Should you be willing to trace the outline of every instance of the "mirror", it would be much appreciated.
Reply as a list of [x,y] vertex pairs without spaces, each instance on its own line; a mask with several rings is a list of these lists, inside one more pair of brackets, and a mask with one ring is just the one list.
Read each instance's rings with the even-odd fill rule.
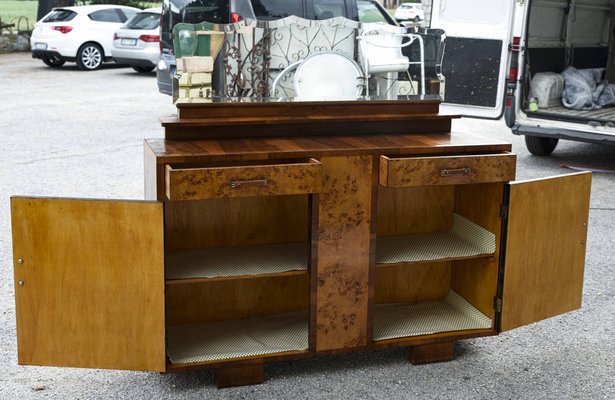
[[291,16],[282,19],[263,21],[250,19],[231,24],[214,24],[205,22],[197,24],[178,23],[173,29],[175,51],[177,58],[177,102],[184,103],[231,101],[315,101],[388,100],[419,98],[432,94],[439,95],[442,78],[438,71],[428,75],[425,70],[426,62],[423,35],[415,29],[379,23],[361,23],[341,17],[319,20],[310,20]]

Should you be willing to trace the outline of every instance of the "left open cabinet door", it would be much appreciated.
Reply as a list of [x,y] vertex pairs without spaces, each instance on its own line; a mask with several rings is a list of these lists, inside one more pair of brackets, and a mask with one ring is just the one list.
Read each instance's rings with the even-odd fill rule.
[[165,372],[165,341],[163,206],[160,202],[22,198],[11,198],[15,290],[19,363],[23,365],[35,365],[136,370]]

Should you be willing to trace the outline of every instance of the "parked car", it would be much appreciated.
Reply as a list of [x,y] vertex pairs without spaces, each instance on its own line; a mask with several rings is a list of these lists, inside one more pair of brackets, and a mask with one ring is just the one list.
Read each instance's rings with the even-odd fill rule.
[[413,3],[403,3],[395,10],[394,17],[397,22],[413,21],[413,22],[417,23],[425,19],[424,11],[421,4]]
[[[446,103],[442,110],[462,115],[498,119],[503,116],[513,134],[525,136],[526,145],[531,154],[543,156],[552,154],[560,139],[586,142],[615,144],[615,106],[579,110],[564,106],[562,89],[567,86],[563,72],[572,67],[578,70],[597,69],[597,79],[608,79],[608,83],[615,84],[615,57],[612,50],[615,46],[612,30],[615,5],[611,0],[576,1],[572,3],[566,0],[532,1],[493,0],[481,3],[481,13],[471,7],[476,1],[464,0],[433,0],[432,7],[431,27],[445,30],[447,34],[446,55],[442,71],[446,76]],[[587,91],[591,102],[592,91],[588,84]]]
[[341,16],[354,20],[364,22],[382,22],[396,25],[395,21],[377,0],[205,0],[163,0],[160,35],[161,35],[161,57],[157,67],[158,88],[161,93],[172,95],[172,78],[176,71],[176,63],[172,40],[172,30],[175,24],[182,22],[187,23],[199,23],[204,21],[221,24],[235,22],[248,18],[264,20],[272,20],[294,15],[309,19],[325,19]]
[[161,8],[150,8],[140,12],[127,21],[125,25],[115,32],[113,39],[112,57],[116,62],[130,65],[135,71],[144,73],[153,71],[160,58],[160,36],[159,32],[160,22]]
[[109,5],[93,5],[89,6],[66,7],[54,9],[34,25],[32,35],[30,40],[33,58],[41,59],[45,64],[51,67],[60,67],[66,62],[76,62],[79,68],[83,70],[96,70],[106,61],[111,61],[113,36],[115,31],[140,10],[132,7]]

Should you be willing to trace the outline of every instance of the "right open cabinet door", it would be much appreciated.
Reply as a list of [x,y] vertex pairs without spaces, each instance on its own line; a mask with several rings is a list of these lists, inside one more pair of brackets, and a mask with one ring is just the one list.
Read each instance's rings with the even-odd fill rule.
[[508,211],[500,331],[505,331],[580,308],[581,306],[591,180],[591,173],[585,172],[557,177],[528,181],[510,183],[508,189]]

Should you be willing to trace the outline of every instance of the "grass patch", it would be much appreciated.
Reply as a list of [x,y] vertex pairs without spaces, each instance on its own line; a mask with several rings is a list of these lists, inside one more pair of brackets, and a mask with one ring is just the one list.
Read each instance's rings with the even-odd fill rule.
[[[3,23],[15,23],[15,29],[19,28],[21,30],[31,30],[36,21],[38,6],[38,0],[0,0],[0,17]],[[160,7],[163,2],[143,2],[144,8]],[[17,28],[18,18],[23,17],[27,18],[28,26],[26,24],[26,19],[22,18],[21,25]]]
[[[0,17],[3,23],[15,23],[15,29],[19,28],[21,30],[30,30],[36,21],[36,17],[38,5],[38,1],[34,0],[0,0]],[[26,19],[22,19],[20,26],[17,26],[18,20],[21,16],[27,18],[28,25],[26,25]]]

